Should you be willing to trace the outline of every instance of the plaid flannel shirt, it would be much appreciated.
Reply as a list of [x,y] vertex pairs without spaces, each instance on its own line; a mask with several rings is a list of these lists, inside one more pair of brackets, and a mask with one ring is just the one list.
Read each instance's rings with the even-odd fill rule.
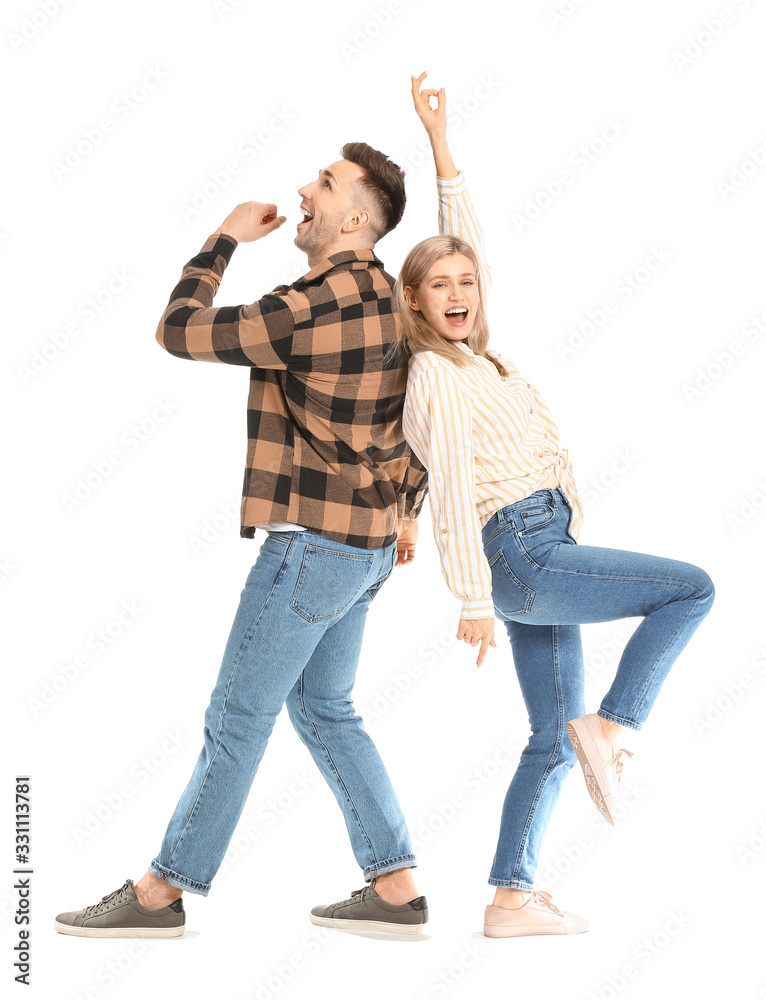
[[384,368],[383,355],[397,336],[392,279],[372,249],[348,250],[331,255],[290,285],[281,285],[252,304],[212,308],[212,301],[238,241],[224,234],[212,234],[185,267],[159,323],[155,339],[172,355],[186,359],[242,365],[251,368],[247,415],[248,442],[241,508],[241,537],[254,538],[255,525],[265,522],[295,522],[340,542],[366,549],[381,548],[396,540],[398,518],[417,518],[427,491],[427,472],[405,441],[401,421],[408,370],[406,362]]

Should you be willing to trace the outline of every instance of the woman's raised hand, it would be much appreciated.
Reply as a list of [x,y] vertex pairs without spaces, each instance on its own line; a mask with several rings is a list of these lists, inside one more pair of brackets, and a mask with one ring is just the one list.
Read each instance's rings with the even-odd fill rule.
[[[425,70],[419,77],[412,76],[412,94],[416,111],[432,141],[443,138],[446,134],[447,119],[446,110],[446,100],[444,88],[439,90],[431,89],[419,89],[427,74]],[[430,99],[433,95],[437,100],[437,108],[430,107]]]

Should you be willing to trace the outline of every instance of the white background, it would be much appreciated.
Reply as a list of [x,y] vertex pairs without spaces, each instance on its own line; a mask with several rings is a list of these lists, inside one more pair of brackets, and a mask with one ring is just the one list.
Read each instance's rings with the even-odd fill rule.
[[[764,686],[763,576],[766,488],[763,436],[766,174],[764,4],[643,1],[560,3],[542,0],[506,3],[256,3],[47,1],[50,16],[31,0],[3,6],[2,274],[6,282],[2,384],[4,466],[1,604],[8,685],[0,906],[3,989],[22,991],[13,981],[13,778],[32,775],[32,995],[49,998],[396,996],[409,997],[718,995],[766,997],[762,949],[766,820],[761,763]],[[453,640],[459,607],[442,578],[425,505],[416,565],[396,571],[371,608],[355,698],[392,776],[417,845],[417,882],[432,910],[426,941],[399,942],[312,931],[307,912],[363,885],[335,801],[282,713],[228,855],[207,898],[185,894],[188,934],[177,941],[85,940],[54,933],[55,914],[84,906],[145,871],[200,750],[203,717],[242,586],[264,536],[239,538],[238,508],[246,448],[246,369],[181,361],[161,351],[153,334],[183,265],[239,201],[274,200],[289,222],[268,240],[237,249],[215,304],[245,303],[308,269],[293,241],[301,187],[338,156],[342,143],[363,138],[407,168],[408,203],[403,223],[376,248],[392,275],[412,244],[436,231],[435,171],[419,147],[425,135],[411,105],[410,76],[424,69],[430,85],[447,87],[454,158],[469,180],[494,271],[491,341],[541,389],[568,447],[585,511],[581,543],[637,550],[694,562],[709,571],[718,591],[712,611],[675,665],[625,768],[629,805],[615,828],[602,824],[578,771],[571,772],[546,837],[538,875],[560,906],[588,916],[592,930],[578,937],[488,941],[480,933],[502,800],[528,729],[504,628],[479,672],[472,649]],[[584,627],[588,709],[595,712],[637,619]],[[638,288],[563,361],[559,349],[628,275]],[[568,168],[573,181],[545,203],[545,186]],[[96,486],[74,505],[65,499],[88,474]],[[241,144],[260,131],[262,148],[248,159]],[[598,140],[609,119],[622,124],[614,142]],[[98,653],[92,636],[109,626],[114,638]],[[123,603],[134,607],[130,624],[114,625]],[[640,270],[654,250],[665,258],[661,268]],[[520,227],[517,217],[538,202],[538,217]],[[87,146],[104,117],[112,127]],[[278,112],[287,124],[265,132]]]

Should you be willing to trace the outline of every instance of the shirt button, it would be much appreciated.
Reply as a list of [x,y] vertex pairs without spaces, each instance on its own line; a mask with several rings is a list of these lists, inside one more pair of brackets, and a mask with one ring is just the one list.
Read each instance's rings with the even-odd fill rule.
[[442,531],[442,533],[447,533],[447,530],[449,529],[443,528]]
[[531,413],[529,414],[534,414],[534,407],[531,407],[529,411]]
[[527,387],[531,388],[531,384],[529,383],[527,383]]

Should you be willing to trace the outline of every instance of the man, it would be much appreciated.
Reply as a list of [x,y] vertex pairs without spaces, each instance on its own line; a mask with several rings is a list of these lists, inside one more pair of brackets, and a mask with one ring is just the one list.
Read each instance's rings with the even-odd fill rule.
[[[276,718],[286,701],[291,720],[342,808],[353,849],[368,884],[349,899],[312,910],[313,923],[416,933],[428,918],[425,897],[417,895],[411,872],[415,859],[402,812],[378,753],[353,709],[351,695],[368,606],[394,566],[412,561],[417,533],[416,519],[427,491],[426,470],[410,452],[400,427],[407,365],[385,366],[384,355],[397,337],[391,278],[374,252],[376,242],[399,223],[405,206],[404,177],[399,167],[365,143],[347,143],[340,160],[321,170],[317,179],[299,190],[302,215],[294,242],[307,256],[310,270],[290,286],[281,285],[250,305],[212,308],[212,300],[236,245],[265,237],[285,223],[274,204],[244,203],[235,209],[185,268],[158,326],[157,340],[174,357],[250,366],[247,458],[241,510],[241,535],[252,539],[258,526],[268,532],[247,579],[205,718],[204,743],[191,778],[170,820],[159,852],[137,884],[131,881],[83,910],[59,914],[54,925],[59,932],[81,936],[179,936],[184,930],[183,890],[205,895],[227,849]],[[313,857],[309,846],[307,863],[320,864],[321,853]]]

